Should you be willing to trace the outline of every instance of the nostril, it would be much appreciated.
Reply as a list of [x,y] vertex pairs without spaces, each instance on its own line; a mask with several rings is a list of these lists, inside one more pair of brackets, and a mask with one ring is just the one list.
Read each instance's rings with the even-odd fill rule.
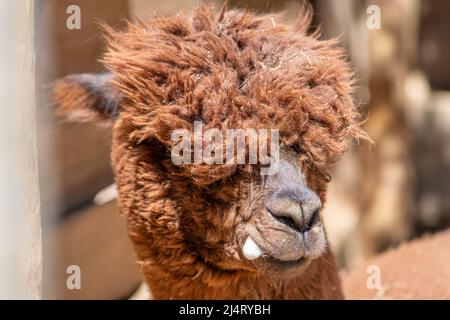
[[294,229],[299,229],[297,225],[293,219],[287,216],[283,216],[272,213],[269,209],[268,211],[272,216],[276,220],[281,223],[286,225]]
[[303,185],[296,189],[288,187],[284,187],[275,191],[266,198],[265,205],[268,213],[277,221],[289,227],[302,233],[307,232],[320,222],[320,213],[322,206],[320,198],[315,192]]
[[[305,217],[300,213],[293,216],[291,214],[275,213],[268,208],[266,208],[273,218],[279,222],[292,228],[297,230],[302,233],[308,232],[313,226],[319,222],[320,218],[320,209],[315,210],[309,217]],[[298,219],[294,219],[295,216]]]
[[320,209],[318,209],[314,211],[305,225],[304,230],[303,228],[302,232],[306,232],[308,231],[315,225],[320,221]]

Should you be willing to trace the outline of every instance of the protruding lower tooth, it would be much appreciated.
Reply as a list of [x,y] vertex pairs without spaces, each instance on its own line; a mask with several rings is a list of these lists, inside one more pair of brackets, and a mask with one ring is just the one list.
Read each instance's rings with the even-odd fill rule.
[[254,260],[260,257],[263,253],[259,246],[257,245],[251,237],[248,237],[243,247],[243,253],[245,257],[249,260]]

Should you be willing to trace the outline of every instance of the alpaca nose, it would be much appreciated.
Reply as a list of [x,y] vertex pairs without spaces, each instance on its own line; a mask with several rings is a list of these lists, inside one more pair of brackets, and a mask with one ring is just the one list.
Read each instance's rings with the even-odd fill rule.
[[309,231],[312,227],[320,221],[320,210],[322,206],[320,199],[317,194],[310,189],[305,187],[300,190],[282,190],[273,194],[266,203],[266,209],[278,221],[295,229],[302,233]]

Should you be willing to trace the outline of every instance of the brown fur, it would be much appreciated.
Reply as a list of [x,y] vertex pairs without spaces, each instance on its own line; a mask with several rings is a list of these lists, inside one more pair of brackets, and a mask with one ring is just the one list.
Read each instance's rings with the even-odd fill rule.
[[[450,269],[448,265],[450,258],[450,251],[448,247],[450,240],[450,229],[439,233],[401,244],[398,248],[391,249],[365,263],[359,265],[343,278],[343,285],[347,298],[354,299],[450,299]],[[380,273],[381,288],[367,287],[367,280],[374,272],[368,273],[368,266],[378,266]]]
[[[172,17],[154,17],[137,25],[129,24],[125,31],[117,32],[106,27],[109,49],[102,61],[115,77],[111,82],[121,99],[121,108],[113,127],[112,162],[119,191],[119,202],[123,215],[127,218],[129,234],[134,244],[143,275],[156,299],[182,298],[261,299],[329,299],[342,297],[333,256],[329,251],[321,258],[314,260],[302,276],[294,279],[279,279],[263,275],[250,263],[242,259],[239,252],[241,241],[236,231],[260,205],[257,197],[262,188],[255,168],[248,165],[189,165],[175,166],[170,160],[170,149],[173,145],[170,134],[173,130],[183,128],[192,131],[194,120],[202,120],[206,128],[279,129],[282,150],[294,150],[309,185],[324,202],[330,167],[342,156],[354,138],[364,137],[352,99],[352,76],[342,50],[337,47],[335,40],[321,41],[315,36],[307,35],[311,13],[304,14],[299,25],[295,28],[280,23],[278,17],[234,11],[225,11],[217,15],[207,7],[197,7],[190,15],[181,13]],[[55,100],[63,106],[62,111],[68,113],[79,109],[74,99],[68,99],[63,80],[55,87]]]

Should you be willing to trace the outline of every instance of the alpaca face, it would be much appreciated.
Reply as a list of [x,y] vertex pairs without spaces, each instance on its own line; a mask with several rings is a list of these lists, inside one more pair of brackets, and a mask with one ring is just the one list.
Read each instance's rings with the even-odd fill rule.
[[[132,144],[127,137],[127,127],[120,120],[115,126],[113,161],[119,189],[121,209],[131,222],[132,236],[136,234],[138,243],[145,243],[137,252],[145,252],[145,260],[157,261],[166,268],[172,264],[175,258],[190,262],[185,266],[196,271],[196,265],[207,264],[215,269],[233,272],[239,271],[279,278],[294,277],[302,273],[313,259],[320,257],[324,252],[327,245],[320,215],[324,192],[326,184],[322,177],[316,175],[301,163],[301,155],[291,150],[281,150],[279,168],[275,175],[261,176],[257,167],[249,167],[249,174],[237,174],[213,184],[200,186],[191,178],[180,175],[179,169],[171,162],[169,153],[163,145],[148,143]],[[130,180],[136,185],[130,189]]]
[[[295,276],[305,269],[310,261],[321,256],[324,252],[327,244],[323,227],[321,222],[320,215],[322,204],[318,194],[307,185],[307,181],[299,165],[298,155],[291,151],[281,153],[280,168],[277,174],[266,177],[258,189],[261,194],[258,201],[254,202],[250,218],[238,226],[237,230],[242,259],[247,260],[261,272],[276,276],[287,277]],[[250,193],[249,197],[254,199],[259,197]]]
[[[119,205],[128,222],[128,229],[144,272],[149,278],[161,279],[172,274],[193,278],[199,274],[224,279],[236,271],[281,276],[295,276],[305,268],[310,260],[318,257],[325,251],[326,241],[319,213],[324,202],[330,167],[348,148],[353,139],[365,136],[358,123],[358,113],[352,101],[352,78],[350,69],[335,41],[322,41],[306,33],[311,15],[306,14],[299,28],[283,25],[270,16],[231,11],[218,15],[212,10],[200,6],[192,14],[153,19],[139,26],[130,25],[123,33],[107,30],[109,49],[103,60],[109,72],[101,75],[82,75],[66,77],[57,83],[53,94],[60,113],[77,120],[92,120],[112,125],[113,135],[112,162],[119,191]],[[193,133],[197,121],[202,121],[204,131],[212,129],[222,134],[229,129],[275,130],[279,133],[280,167],[275,175],[261,176],[257,165],[245,164],[174,163],[170,155],[176,143],[170,138],[175,130]]]

